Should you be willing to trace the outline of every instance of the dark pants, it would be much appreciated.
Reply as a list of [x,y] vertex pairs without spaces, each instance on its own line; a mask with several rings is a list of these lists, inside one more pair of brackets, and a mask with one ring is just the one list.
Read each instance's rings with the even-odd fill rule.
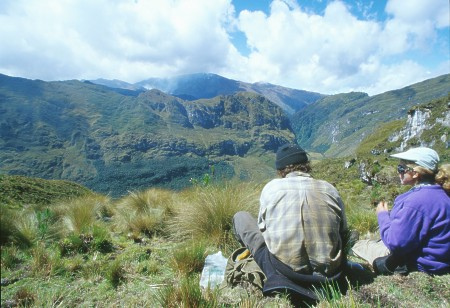
[[258,227],[256,219],[249,213],[241,211],[236,213],[233,218],[233,232],[236,239],[244,246],[248,248],[252,255],[255,255],[256,251],[263,246],[265,246],[265,242],[261,232]]

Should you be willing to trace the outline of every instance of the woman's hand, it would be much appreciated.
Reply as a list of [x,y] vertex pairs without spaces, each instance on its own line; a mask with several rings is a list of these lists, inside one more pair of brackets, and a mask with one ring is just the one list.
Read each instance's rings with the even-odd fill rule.
[[385,201],[380,201],[377,206],[376,211],[377,214],[381,212],[387,211],[389,210],[388,207],[388,203]]

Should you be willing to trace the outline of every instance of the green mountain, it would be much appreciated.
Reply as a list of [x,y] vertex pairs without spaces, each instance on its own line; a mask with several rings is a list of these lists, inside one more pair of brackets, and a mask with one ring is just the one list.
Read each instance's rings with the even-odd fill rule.
[[410,109],[416,105],[427,102],[435,98],[446,96],[450,90],[450,74],[431,79],[400,89],[369,97],[366,93],[348,93],[328,96],[310,105],[299,111],[291,117],[291,123],[296,135],[297,142],[311,151],[323,153],[327,157],[345,156],[353,153],[363,139],[368,136],[381,124],[405,117]]
[[288,119],[281,108],[260,95],[242,92],[237,94],[193,101],[187,101],[153,90],[140,93],[120,91],[88,82],[72,81],[52,82],[36,81],[0,75],[0,173],[13,174],[54,179],[65,179],[80,183],[96,191],[117,196],[131,190],[152,186],[182,188],[191,185],[190,180],[204,177],[205,173],[218,178],[242,178],[262,177],[273,172],[272,163],[274,153],[281,144],[295,140]]

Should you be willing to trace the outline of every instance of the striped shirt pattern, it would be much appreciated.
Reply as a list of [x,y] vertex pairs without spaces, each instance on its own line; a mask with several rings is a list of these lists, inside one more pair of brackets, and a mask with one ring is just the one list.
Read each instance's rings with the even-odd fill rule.
[[306,274],[319,273],[330,276],[336,273],[340,265],[342,257],[342,241],[340,235],[347,227],[343,203],[336,189],[326,181],[313,179],[309,174],[296,171],[288,174],[285,178],[271,180],[263,189],[260,199],[260,208],[258,218],[258,226],[262,233],[269,251],[281,261],[297,272]]

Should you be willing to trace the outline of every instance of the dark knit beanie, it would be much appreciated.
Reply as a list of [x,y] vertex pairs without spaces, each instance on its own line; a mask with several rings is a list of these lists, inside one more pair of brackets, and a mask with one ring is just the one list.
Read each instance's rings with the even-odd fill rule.
[[289,144],[285,144],[279,148],[276,154],[276,169],[279,170],[283,169],[287,166],[293,164],[299,164],[308,162],[307,152],[297,145]]

